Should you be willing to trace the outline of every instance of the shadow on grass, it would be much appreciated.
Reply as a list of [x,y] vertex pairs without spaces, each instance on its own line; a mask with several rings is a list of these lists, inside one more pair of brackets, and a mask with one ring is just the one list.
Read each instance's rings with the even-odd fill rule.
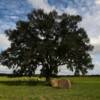
[[45,86],[49,86],[46,81],[36,81],[32,80],[30,81],[26,81],[14,80],[15,81],[11,80],[13,81],[0,81],[0,84],[11,86],[24,86],[22,85],[29,86],[38,86],[36,85]]

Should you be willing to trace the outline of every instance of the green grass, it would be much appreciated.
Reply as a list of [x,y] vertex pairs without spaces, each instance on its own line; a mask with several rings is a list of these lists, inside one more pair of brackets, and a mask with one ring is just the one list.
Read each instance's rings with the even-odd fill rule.
[[29,78],[25,77],[19,78],[12,78],[4,77],[0,77],[0,100],[100,100],[100,78],[98,77],[69,77],[65,79],[70,79],[72,82],[72,88],[67,90],[65,89],[61,89],[53,88],[49,86],[45,83],[43,78],[40,80],[35,77]]

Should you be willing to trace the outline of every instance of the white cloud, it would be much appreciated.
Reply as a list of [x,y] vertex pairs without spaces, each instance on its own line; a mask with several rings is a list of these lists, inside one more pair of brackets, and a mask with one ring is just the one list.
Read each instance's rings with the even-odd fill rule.
[[4,73],[11,74],[13,71],[13,69],[9,69],[8,67],[0,65],[0,73]]
[[94,47],[93,53],[99,54],[100,52],[100,36],[95,37],[91,38],[91,43]]
[[94,75],[98,74],[96,75],[100,74],[100,62],[99,61],[95,61],[95,65],[94,70],[90,70],[88,74],[91,75],[96,74]]
[[78,14],[77,10],[70,7],[66,8],[67,9],[63,8],[63,12],[66,13],[74,15],[77,15]]
[[4,34],[0,34],[0,48],[2,48],[2,50],[3,50],[9,47],[10,45],[10,41],[8,41],[8,39]]
[[91,41],[90,41],[91,43],[94,47],[94,53],[100,53],[100,6],[99,8],[96,4],[95,7],[94,6],[92,14],[88,12],[89,13],[87,13],[83,16],[83,20],[81,24],[82,27],[84,27],[87,33],[88,34]]
[[96,4],[100,4],[100,0],[96,0]]
[[74,75],[74,72],[71,71],[67,69],[68,68],[64,65],[65,66],[59,66],[58,69],[58,75]]
[[47,12],[49,12],[55,9],[55,7],[54,6],[50,6],[48,3],[48,0],[28,0],[29,3],[33,5],[33,7],[38,9],[40,9],[38,8],[43,9]]
[[100,45],[100,36],[96,37],[91,39],[91,43],[95,45]]
[[82,24],[81,24],[86,30],[89,36],[92,37],[100,35],[99,32],[100,34],[100,21],[99,23],[100,19],[100,11],[96,11],[96,10],[95,8],[95,13],[91,14],[89,14],[89,13],[84,15],[83,18]]

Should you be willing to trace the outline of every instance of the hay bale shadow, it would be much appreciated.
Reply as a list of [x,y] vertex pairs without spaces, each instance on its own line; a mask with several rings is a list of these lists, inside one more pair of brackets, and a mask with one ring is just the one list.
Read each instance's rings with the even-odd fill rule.
[[9,81],[0,81],[0,85],[1,84],[9,86],[22,86],[20,85],[24,86],[22,85],[31,86],[35,86],[39,85],[43,86],[47,85],[50,86],[44,81],[39,81],[33,80],[29,81],[31,80],[27,81],[24,81],[20,80],[22,81],[18,80],[9,80],[11,81],[7,80]]

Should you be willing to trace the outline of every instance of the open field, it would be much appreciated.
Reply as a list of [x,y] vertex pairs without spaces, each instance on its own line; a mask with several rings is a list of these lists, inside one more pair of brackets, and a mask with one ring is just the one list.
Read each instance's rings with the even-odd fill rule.
[[[72,88],[68,90],[64,89],[59,89],[53,88],[49,86],[45,83],[43,78],[41,79],[37,79],[37,77],[27,78],[28,77],[16,78],[0,77],[0,100],[100,100],[100,77],[68,77],[72,82]],[[38,80],[39,82],[36,81]]]

